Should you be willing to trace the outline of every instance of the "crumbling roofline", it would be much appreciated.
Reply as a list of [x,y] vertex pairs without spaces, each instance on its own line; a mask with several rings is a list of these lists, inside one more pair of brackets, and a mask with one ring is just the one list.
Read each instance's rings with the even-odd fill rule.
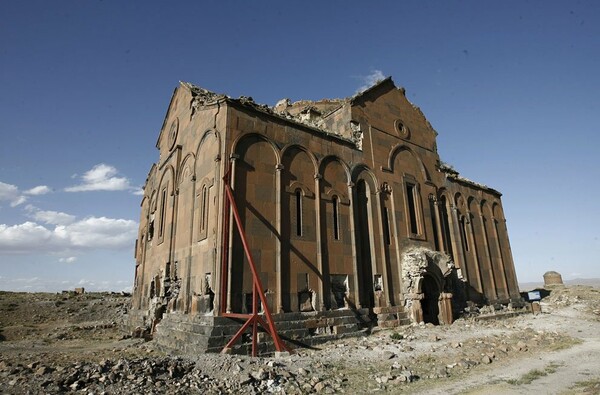
[[311,132],[316,133],[350,144],[354,147],[357,147],[355,142],[342,136],[309,124],[301,122],[291,117],[286,117],[275,112],[270,106],[257,103],[250,97],[242,96],[237,99],[232,98],[226,95],[212,92],[187,82],[180,82],[181,87],[186,87],[194,97],[202,97],[201,105],[204,107],[216,104],[220,102],[225,102],[235,106],[251,110],[259,113],[264,114],[283,121]]
[[445,163],[440,162],[437,167],[439,171],[445,174],[447,178],[456,182],[488,192],[500,197],[502,196],[502,193],[494,189],[487,186],[487,185],[475,182],[464,177],[460,176],[459,172],[457,171],[451,166]]
[[262,111],[237,100],[239,99],[229,99],[224,100],[229,104],[239,109],[243,109],[253,111],[263,115],[266,115],[303,129],[314,134],[325,137],[337,140],[356,148],[356,144],[355,142],[340,135],[300,122],[281,116],[274,112],[270,112]]

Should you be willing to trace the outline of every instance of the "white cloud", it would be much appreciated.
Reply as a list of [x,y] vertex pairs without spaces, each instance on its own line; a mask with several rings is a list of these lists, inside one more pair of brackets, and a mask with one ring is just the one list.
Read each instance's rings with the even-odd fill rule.
[[116,191],[136,189],[131,186],[129,180],[124,177],[117,177],[118,171],[115,167],[102,163],[100,163],[87,172],[81,177],[82,181],[81,184],[65,188],[65,191],[70,192],[97,191]]
[[37,277],[25,278],[16,278],[0,277],[0,289],[7,291],[47,292],[59,292],[62,290],[73,290],[78,287],[84,287],[87,292],[100,292],[104,291],[131,292],[132,289],[131,280],[111,280],[91,281],[86,279],[58,280]]
[[26,208],[31,218],[37,221],[42,222],[46,224],[61,225],[67,225],[75,221],[76,217],[72,215],[61,212],[53,211],[47,211],[41,210],[36,207],[31,205],[27,205]]
[[29,221],[22,224],[10,226],[4,224],[0,224],[0,251],[4,252],[23,253],[27,253],[33,250],[42,251],[55,248],[65,248],[51,231],[40,225]]
[[144,189],[142,188],[137,188],[133,193],[134,195],[139,196],[143,196],[144,194]]
[[30,189],[24,192],[25,194],[30,195],[43,195],[51,192],[51,190],[48,186],[44,185],[40,185]]
[[[137,234],[137,222],[130,220],[105,218],[107,217],[91,217],[68,224],[58,225],[52,229],[33,222],[28,222],[11,226],[0,224],[0,253],[9,254],[22,254],[42,252],[48,252],[63,253],[74,250],[88,249],[109,249],[132,248]],[[67,215],[63,213],[57,213]]]
[[77,259],[77,257],[71,256],[72,257],[61,258],[60,257],[59,262],[64,263],[72,263],[76,261]]
[[9,202],[10,206],[15,207],[23,203],[27,200],[27,197],[22,195],[19,190],[15,185],[8,184],[6,183],[0,182],[0,202],[5,201]]
[[366,90],[377,83],[385,79],[386,78],[382,71],[378,70],[373,70],[369,75],[361,77],[362,83],[362,85],[357,89],[356,93],[358,93],[362,92]]
[[68,239],[70,245],[76,248],[120,248],[133,246],[137,234],[138,226],[135,221],[122,219],[112,219],[104,217],[90,217],[66,226],[57,226],[54,231],[56,235],[62,238]]

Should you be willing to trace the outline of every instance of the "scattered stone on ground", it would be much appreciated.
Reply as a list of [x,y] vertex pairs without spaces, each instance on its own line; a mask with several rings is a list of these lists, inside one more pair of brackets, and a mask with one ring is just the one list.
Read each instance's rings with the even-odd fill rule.
[[[460,318],[451,326],[414,325],[375,331],[370,336],[337,340],[312,349],[298,349],[289,356],[280,358],[211,354],[192,356],[172,356],[155,349],[152,342],[128,336],[123,327],[130,299],[128,295],[104,293],[35,294],[0,292],[0,394],[76,392],[99,394],[161,393],[178,394],[198,393],[207,394],[237,393],[246,394],[272,393],[291,394],[322,393],[360,393],[378,391],[413,392],[422,383],[428,387],[479,374],[497,366],[551,351],[569,348],[579,341],[561,331],[536,328],[535,316],[527,314],[495,319]],[[591,287],[561,287],[553,290],[543,301],[545,311],[557,311],[566,306],[578,306],[590,322],[599,322],[600,289]]]

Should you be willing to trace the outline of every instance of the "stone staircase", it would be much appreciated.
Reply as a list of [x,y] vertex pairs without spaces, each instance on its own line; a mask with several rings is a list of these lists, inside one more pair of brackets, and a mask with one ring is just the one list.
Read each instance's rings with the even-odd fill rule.
[[[352,310],[344,309],[318,312],[300,312],[277,314],[273,315],[274,322],[280,336],[285,343],[293,348],[311,347],[324,342],[344,337],[363,336],[376,324],[370,317],[369,309]],[[192,316],[178,312],[173,312],[164,315],[162,321],[157,325],[154,335],[154,342],[158,348],[171,353],[196,354],[211,352],[219,352],[240,328],[242,320],[221,317],[196,315]],[[232,354],[251,354],[251,345],[250,330],[232,347]],[[258,337],[258,349],[260,354],[272,353],[275,349],[271,338],[266,332],[260,331]]]

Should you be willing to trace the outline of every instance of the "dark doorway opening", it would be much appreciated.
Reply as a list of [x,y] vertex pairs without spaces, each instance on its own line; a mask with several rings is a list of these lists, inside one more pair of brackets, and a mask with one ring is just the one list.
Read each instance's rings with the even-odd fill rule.
[[439,302],[440,290],[438,285],[433,277],[429,275],[425,275],[422,280],[422,286],[421,288],[424,295],[423,299],[421,300],[421,304],[423,315],[423,319],[425,323],[431,323],[435,325],[439,325]]

